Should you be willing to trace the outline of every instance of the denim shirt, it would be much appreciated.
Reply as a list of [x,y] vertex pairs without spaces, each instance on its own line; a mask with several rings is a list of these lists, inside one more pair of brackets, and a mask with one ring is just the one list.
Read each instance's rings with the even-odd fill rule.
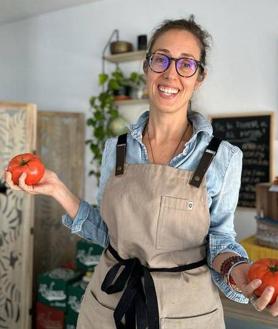
[[[208,203],[210,215],[210,224],[208,236],[207,255],[207,260],[211,273],[213,281],[218,287],[228,298],[241,303],[248,303],[248,299],[241,294],[235,291],[226,284],[222,276],[212,268],[213,259],[220,253],[227,252],[233,252],[244,257],[248,257],[246,252],[242,246],[235,241],[236,234],[234,228],[234,213],[237,205],[241,178],[242,162],[242,151],[237,147],[232,145],[226,141],[222,141],[220,145],[217,153],[210,165],[205,177],[208,195]],[[97,202],[98,206],[92,206],[85,201],[81,201],[76,217],[72,220],[68,215],[64,215],[62,219],[63,223],[74,233],[88,240],[106,247],[109,242],[107,226],[101,217],[99,208],[106,183],[110,175],[114,175],[115,167],[117,138],[111,138],[106,141],[102,159],[100,183],[97,193]],[[172,159],[169,164],[172,167],[191,171],[195,170],[206,148],[212,137],[213,130],[211,124],[204,116],[197,112],[189,111],[188,117],[192,124],[193,128],[193,134],[189,141],[185,143],[183,151]],[[130,164],[140,163],[141,164],[147,164],[149,160],[146,148],[142,141],[142,133],[150,112],[146,111],[139,118],[135,124],[131,124],[128,128],[126,162]]]

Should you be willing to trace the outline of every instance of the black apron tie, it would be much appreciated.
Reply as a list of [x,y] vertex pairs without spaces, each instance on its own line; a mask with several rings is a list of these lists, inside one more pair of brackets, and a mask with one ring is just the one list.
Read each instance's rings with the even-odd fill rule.
[[[107,273],[101,287],[102,291],[111,294],[122,291],[124,291],[114,312],[114,320],[117,329],[159,329],[159,315],[157,299],[154,282],[150,272],[179,272],[196,268],[204,265],[207,263],[205,258],[197,262],[171,268],[148,268],[140,263],[139,258],[122,259],[114,248],[109,243],[108,250],[118,262]],[[125,317],[125,325],[121,322]]]

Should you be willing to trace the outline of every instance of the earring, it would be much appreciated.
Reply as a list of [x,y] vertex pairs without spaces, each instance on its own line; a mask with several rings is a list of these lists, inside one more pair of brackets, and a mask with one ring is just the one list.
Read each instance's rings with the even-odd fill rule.
[[146,59],[143,64],[143,69],[144,73],[147,73],[148,65],[148,63]]

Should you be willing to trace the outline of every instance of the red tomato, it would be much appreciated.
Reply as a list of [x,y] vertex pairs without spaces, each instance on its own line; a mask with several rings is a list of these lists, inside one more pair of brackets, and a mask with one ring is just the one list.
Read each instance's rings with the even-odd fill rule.
[[21,174],[26,173],[27,175],[25,181],[26,185],[34,185],[38,183],[44,174],[45,170],[45,168],[39,157],[31,153],[24,153],[26,154],[21,154],[17,155],[10,160],[7,170],[12,173],[12,179],[14,183],[14,184],[18,185],[19,181],[19,178]]
[[273,304],[278,296],[278,259],[265,258],[257,261],[253,263],[248,272],[248,277],[249,281],[255,280],[256,279],[260,279],[262,282],[261,286],[257,289],[255,291],[255,295],[259,297],[267,286],[271,286],[274,287],[275,291],[269,304]]

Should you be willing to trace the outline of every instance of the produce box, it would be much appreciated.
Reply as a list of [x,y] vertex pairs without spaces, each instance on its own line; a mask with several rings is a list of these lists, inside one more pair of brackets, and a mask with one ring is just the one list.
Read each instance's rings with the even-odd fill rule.
[[92,271],[94,268],[98,263],[101,255],[104,249],[100,246],[96,244],[94,244],[85,240],[80,240],[77,242],[76,261],[76,268],[80,270],[88,271]]
[[278,221],[267,218],[263,218],[256,216],[257,224],[256,240],[258,244],[264,246],[272,248],[278,249]]
[[[273,189],[273,183],[261,183],[256,185],[256,208],[257,216],[265,218],[267,218],[278,221],[278,191],[275,189]],[[272,190],[269,189],[272,187]]]
[[77,325],[77,317],[76,320],[71,319],[73,318],[68,318],[68,315],[66,318],[65,325],[65,329],[76,329]]
[[39,275],[38,294],[38,302],[58,309],[62,311],[66,311],[67,303],[67,288],[69,284],[73,282],[78,280],[82,276],[82,272],[78,272],[71,269],[61,267],[45,273]]
[[48,329],[52,328],[59,329],[64,329],[65,313],[62,311],[52,307],[46,305],[39,302],[37,302],[36,305],[36,329]]
[[263,258],[274,258],[278,259],[278,250],[276,249],[271,248],[263,246],[261,246],[257,243],[256,236],[252,236],[247,238],[240,241],[240,242],[247,252],[251,260],[255,261],[260,259]]
[[80,309],[81,303],[87,286],[93,273],[91,272],[87,272],[85,276],[79,281],[73,283],[68,286],[67,313],[65,325],[65,329],[74,329],[76,328],[77,320]]
[[88,284],[89,283],[82,280],[80,280],[68,286],[68,290],[67,311],[67,317],[76,320],[79,313],[80,309],[81,302],[86,288]]

